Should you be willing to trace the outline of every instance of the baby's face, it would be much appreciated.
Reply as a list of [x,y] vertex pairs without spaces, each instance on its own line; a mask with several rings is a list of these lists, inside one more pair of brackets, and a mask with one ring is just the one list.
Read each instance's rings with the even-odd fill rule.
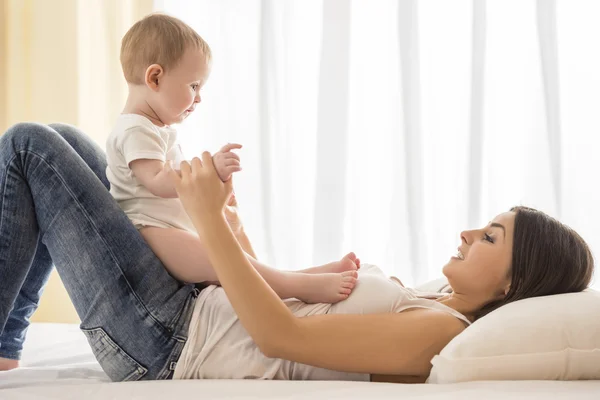
[[210,66],[205,57],[200,50],[192,49],[188,49],[177,66],[168,70],[165,74],[158,91],[158,113],[161,120],[165,124],[170,125],[182,122],[186,117],[190,115],[201,100],[200,91],[205,82],[208,78]]

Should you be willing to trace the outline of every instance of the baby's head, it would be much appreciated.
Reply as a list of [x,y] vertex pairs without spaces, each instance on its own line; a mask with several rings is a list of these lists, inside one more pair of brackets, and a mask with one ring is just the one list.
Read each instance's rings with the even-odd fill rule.
[[193,110],[200,101],[200,90],[207,79],[210,71],[211,51],[207,43],[188,25],[176,18],[162,14],[151,14],[134,24],[123,37],[120,56],[123,71],[130,88],[130,93],[134,91],[136,97],[147,103],[160,122],[169,125],[183,121]]

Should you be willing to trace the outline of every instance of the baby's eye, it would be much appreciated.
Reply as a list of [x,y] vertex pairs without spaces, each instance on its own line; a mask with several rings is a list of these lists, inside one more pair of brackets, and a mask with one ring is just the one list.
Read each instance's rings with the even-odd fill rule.
[[196,91],[196,89],[197,89],[199,85],[197,84],[192,84],[191,86],[192,90]]

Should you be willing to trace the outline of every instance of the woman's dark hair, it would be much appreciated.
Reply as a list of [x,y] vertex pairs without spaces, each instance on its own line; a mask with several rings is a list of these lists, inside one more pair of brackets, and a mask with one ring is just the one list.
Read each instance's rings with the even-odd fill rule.
[[594,262],[592,254],[588,246],[578,233],[569,227],[544,213],[528,207],[514,207],[510,210],[515,212],[514,234],[512,260],[510,273],[512,277],[510,289],[504,299],[492,302],[483,307],[476,317],[479,318],[506,304],[526,298],[582,291],[588,287],[592,278],[594,267]]

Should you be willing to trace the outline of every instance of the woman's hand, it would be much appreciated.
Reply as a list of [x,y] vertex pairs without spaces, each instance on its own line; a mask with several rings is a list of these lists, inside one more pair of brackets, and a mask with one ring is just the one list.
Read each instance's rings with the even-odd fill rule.
[[228,224],[233,233],[237,235],[242,232],[243,225],[238,212],[238,204],[234,193],[232,193],[226,205],[223,210],[225,216]]
[[191,161],[191,165],[186,161],[182,162],[179,174],[169,167],[169,173],[184,208],[194,223],[199,223],[202,225],[209,217],[221,215],[226,202],[229,200],[232,193],[232,184],[231,180],[222,182],[214,166],[211,154],[208,152],[202,152],[202,160],[196,157]]
[[223,213],[229,226],[245,253],[255,259],[257,259],[257,256],[253,248],[251,243],[244,230],[243,224],[239,216],[237,199],[233,191],[224,209]]

